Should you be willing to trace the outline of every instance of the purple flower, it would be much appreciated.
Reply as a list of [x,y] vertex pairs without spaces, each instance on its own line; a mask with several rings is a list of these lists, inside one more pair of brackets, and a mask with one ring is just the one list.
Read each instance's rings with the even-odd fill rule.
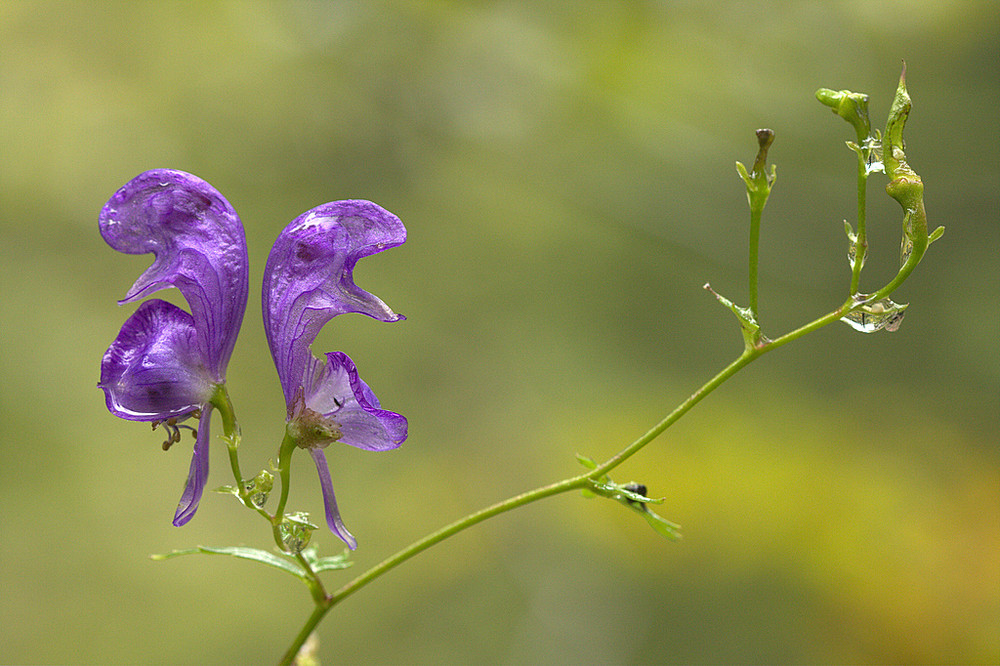
[[208,473],[211,400],[225,380],[225,373],[244,314],[248,293],[248,259],[243,225],[233,208],[211,185],[197,177],[177,170],[157,169],[140,174],[112,196],[99,215],[99,227],[103,238],[113,249],[130,254],[154,253],[153,264],[139,277],[120,304],[136,301],[163,288],[176,287],[187,300],[191,313],[160,299],[147,300],[130,316],[103,357],[99,387],[105,391],[108,410],[123,419],[164,423],[169,436],[164,448],[179,440],[178,422],[193,416],[199,420],[188,480],[173,521],[178,527],[189,521],[197,509]]
[[358,312],[388,323],[403,319],[378,298],[353,284],[353,269],[359,259],[402,244],[407,232],[397,217],[369,201],[348,200],[329,203],[310,210],[292,221],[280,234],[271,251],[263,275],[263,315],[266,334],[285,397],[287,409],[287,433],[299,447],[309,449],[319,473],[328,527],[353,550],[357,543],[340,518],[323,449],[336,440],[369,451],[383,451],[399,447],[407,436],[407,421],[402,415],[381,409],[378,399],[359,375],[350,357],[340,352],[328,353],[324,361],[314,357],[309,349],[322,327],[339,313]]

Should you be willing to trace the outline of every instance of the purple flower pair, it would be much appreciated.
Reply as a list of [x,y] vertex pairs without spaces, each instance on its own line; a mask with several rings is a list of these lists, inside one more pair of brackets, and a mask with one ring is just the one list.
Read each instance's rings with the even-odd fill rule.
[[[130,254],[154,253],[155,259],[120,303],[132,302],[174,285],[186,299],[191,313],[158,298],[145,301],[129,318],[103,357],[99,387],[105,391],[108,410],[120,418],[164,424],[169,435],[165,447],[179,440],[182,420],[199,418],[189,477],[172,523],[179,526],[188,522],[196,511],[208,476],[210,416],[216,400],[222,399],[226,370],[245,311],[248,294],[248,259],[243,225],[232,207],[209,183],[184,172],[163,169],[144,172],[122,187],[102,209],[99,220],[100,233],[112,248]],[[368,201],[339,201],[319,206],[296,218],[278,236],[265,266],[262,302],[265,330],[287,403],[287,434],[310,451],[319,473],[329,528],[354,549],[356,543],[340,519],[323,449],[335,440],[373,452],[397,448],[407,437],[407,419],[381,408],[373,392],[358,376],[354,363],[342,352],[327,353],[325,362],[312,356],[310,346],[325,323],[340,313],[359,312],[385,322],[402,320],[384,302],[354,285],[352,271],[359,259],[404,243],[407,231],[396,216]]]

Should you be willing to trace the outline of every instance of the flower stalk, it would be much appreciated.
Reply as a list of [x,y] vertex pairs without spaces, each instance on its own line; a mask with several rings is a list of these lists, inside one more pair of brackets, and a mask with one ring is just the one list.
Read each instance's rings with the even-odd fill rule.
[[751,171],[749,173],[741,162],[736,163],[738,173],[745,182],[750,213],[749,264],[749,306],[750,318],[755,320],[758,312],[758,267],[760,226],[763,210],[776,179],[776,170],[773,164],[769,174],[766,169],[766,162],[768,150],[774,140],[774,132],[769,129],[758,129],[756,133],[759,148]]

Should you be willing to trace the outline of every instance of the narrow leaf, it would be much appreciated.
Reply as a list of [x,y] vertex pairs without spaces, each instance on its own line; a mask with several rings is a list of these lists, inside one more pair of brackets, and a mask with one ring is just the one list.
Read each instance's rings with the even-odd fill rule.
[[680,526],[659,516],[651,511],[646,511],[643,516],[653,529],[663,536],[671,540],[678,540],[682,537],[679,531]]
[[312,565],[314,572],[319,573],[323,571],[338,569],[344,569],[352,566],[354,562],[349,559],[348,554],[344,553],[339,555],[320,558],[315,561]]
[[182,550],[175,550],[169,553],[151,555],[151,559],[160,561],[184,555],[197,554],[206,554],[225,555],[259,562],[287,572],[303,580],[308,580],[305,571],[297,564],[283,557],[267,551],[245,547],[210,547],[198,546],[194,548]]

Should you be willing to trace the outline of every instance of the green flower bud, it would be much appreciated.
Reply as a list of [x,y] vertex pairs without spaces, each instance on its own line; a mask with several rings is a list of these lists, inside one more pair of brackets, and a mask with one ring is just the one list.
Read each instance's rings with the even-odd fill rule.
[[868,110],[868,95],[863,93],[855,93],[847,90],[835,91],[821,87],[816,93],[816,98],[838,115],[843,118],[856,129],[858,144],[862,144],[871,132],[871,128]]
[[929,244],[941,236],[944,228],[940,227],[929,236],[925,209],[923,199],[923,186],[921,178],[908,164],[904,150],[903,130],[911,108],[911,100],[905,87],[905,75],[906,71],[904,63],[896,93],[890,111],[883,140],[883,160],[886,174],[889,179],[886,189],[887,194],[898,202],[904,210],[903,232],[900,257],[901,265],[906,263],[915,252],[917,262]]
[[746,168],[741,162],[736,162],[737,171],[745,183],[747,192],[748,202],[752,210],[763,210],[776,179],[776,170],[773,163],[769,174],[766,169],[766,161],[768,150],[774,139],[774,131],[769,129],[759,129],[755,132],[759,147],[752,170],[749,174]]

